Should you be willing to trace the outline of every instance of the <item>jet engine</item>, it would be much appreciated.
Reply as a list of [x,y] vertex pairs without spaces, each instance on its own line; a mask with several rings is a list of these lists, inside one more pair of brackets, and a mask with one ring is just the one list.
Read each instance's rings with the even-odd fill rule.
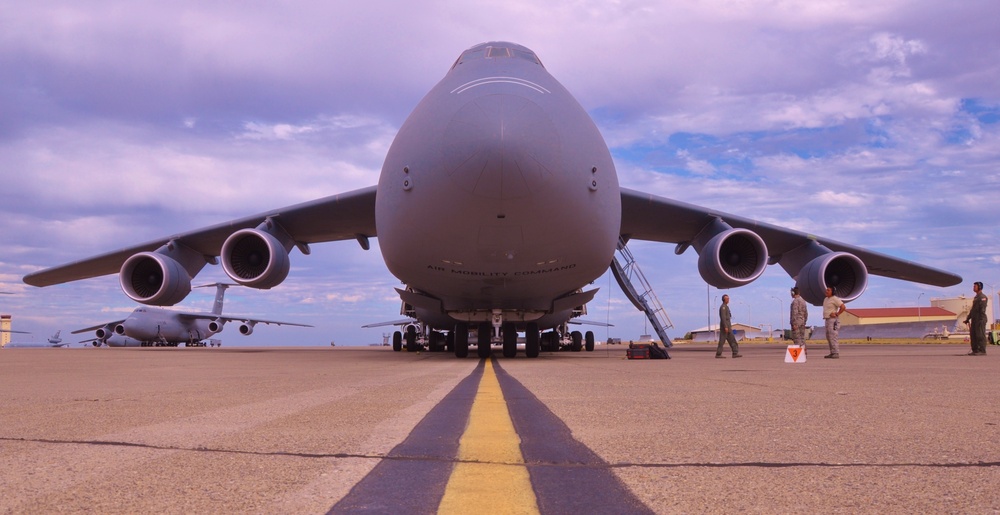
[[113,330],[112,330],[107,327],[103,328],[100,328],[95,331],[95,335],[97,339],[102,341],[107,339],[113,334]]
[[254,324],[246,323],[240,325],[239,332],[243,335],[249,335],[253,333],[254,328]]
[[171,257],[159,252],[143,252],[134,255],[127,259],[121,268],[119,277],[121,286],[126,295],[137,302],[149,305],[167,306],[176,304],[185,298],[191,291],[191,276],[182,264]]
[[214,320],[210,322],[207,326],[208,330],[214,333],[218,333],[223,329],[225,322],[224,320]]
[[241,285],[262,289],[269,289],[279,284],[287,277],[290,267],[289,252],[292,246],[289,238],[284,243],[273,233],[263,227],[271,222],[269,220],[257,228],[239,230],[233,234],[224,242],[221,253],[221,259],[223,267],[228,276]]
[[826,286],[832,288],[835,295],[845,302],[853,300],[860,296],[865,290],[867,286],[868,276],[867,268],[860,258],[845,252],[828,252],[812,259],[800,270],[797,276],[796,284],[803,299],[814,305],[821,305],[825,297]]
[[755,280],[764,272],[768,259],[766,245],[758,234],[746,229],[729,228],[716,234],[698,250],[698,269],[703,279],[709,284],[717,288],[731,288],[745,285]]

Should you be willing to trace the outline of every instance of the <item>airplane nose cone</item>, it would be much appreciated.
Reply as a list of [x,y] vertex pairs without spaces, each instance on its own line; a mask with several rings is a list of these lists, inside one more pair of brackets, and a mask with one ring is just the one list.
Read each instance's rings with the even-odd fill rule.
[[555,126],[540,106],[523,97],[495,94],[477,98],[463,106],[454,116],[445,131],[446,145],[444,149],[445,169],[451,178],[464,190],[475,195],[493,199],[513,199],[530,196],[536,184],[550,179],[554,165],[560,162],[562,150],[559,136]]

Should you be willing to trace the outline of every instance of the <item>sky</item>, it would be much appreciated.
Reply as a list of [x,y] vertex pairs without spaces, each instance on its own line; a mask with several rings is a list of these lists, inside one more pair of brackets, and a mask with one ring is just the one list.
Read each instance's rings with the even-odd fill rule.
[[[0,1],[0,292],[0,312],[13,315],[13,326],[41,342],[56,330],[70,331],[125,317],[136,305],[123,294],[114,275],[45,288],[28,287],[20,279],[27,273],[160,237],[377,183],[385,153],[406,116],[466,48],[490,40],[512,41],[529,47],[591,114],[610,147],[621,185],[850,243],[960,274],[964,282],[945,289],[873,276],[854,307],[928,306],[931,299],[972,294],[972,281],[983,281],[994,305],[1000,285],[1000,30],[1000,4],[993,0],[953,2],[886,0],[537,1],[204,2]],[[225,313],[311,324],[314,328],[261,326],[247,338],[230,327],[217,336],[227,345],[361,345],[380,342],[389,328],[363,329],[360,325],[399,319],[398,280],[388,273],[374,240],[371,251],[351,241],[314,245],[310,257],[294,251],[287,281],[269,291],[233,287],[227,292]],[[729,293],[735,322],[787,328],[790,278],[776,265],[749,286],[723,291],[708,287],[698,274],[694,251],[676,257],[673,245],[634,241],[628,246],[672,322],[671,338],[715,322],[720,296]],[[587,319],[615,325],[593,328],[597,337],[635,338],[652,330],[607,274],[593,283],[601,291],[588,307]],[[197,288],[177,307],[208,312],[214,291]],[[227,280],[220,267],[209,266],[193,280],[195,285]]]

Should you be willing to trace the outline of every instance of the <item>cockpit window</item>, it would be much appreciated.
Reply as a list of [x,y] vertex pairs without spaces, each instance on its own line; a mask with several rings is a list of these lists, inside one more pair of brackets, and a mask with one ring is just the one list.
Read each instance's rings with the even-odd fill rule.
[[510,49],[503,47],[487,47],[486,53],[486,57],[492,58],[503,57],[511,57]]
[[533,51],[517,45],[510,46],[483,44],[464,51],[452,67],[452,69],[464,63],[474,60],[505,58],[512,58],[529,61],[544,67]]

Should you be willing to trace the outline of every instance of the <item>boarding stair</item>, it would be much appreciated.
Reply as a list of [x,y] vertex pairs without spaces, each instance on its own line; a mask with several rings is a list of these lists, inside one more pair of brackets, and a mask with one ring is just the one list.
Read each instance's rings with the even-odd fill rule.
[[672,347],[672,343],[666,333],[666,329],[673,328],[672,322],[661,304],[632,254],[627,247],[624,239],[620,238],[611,265],[611,270],[619,285],[627,297],[637,309],[645,313],[654,330],[665,347]]

